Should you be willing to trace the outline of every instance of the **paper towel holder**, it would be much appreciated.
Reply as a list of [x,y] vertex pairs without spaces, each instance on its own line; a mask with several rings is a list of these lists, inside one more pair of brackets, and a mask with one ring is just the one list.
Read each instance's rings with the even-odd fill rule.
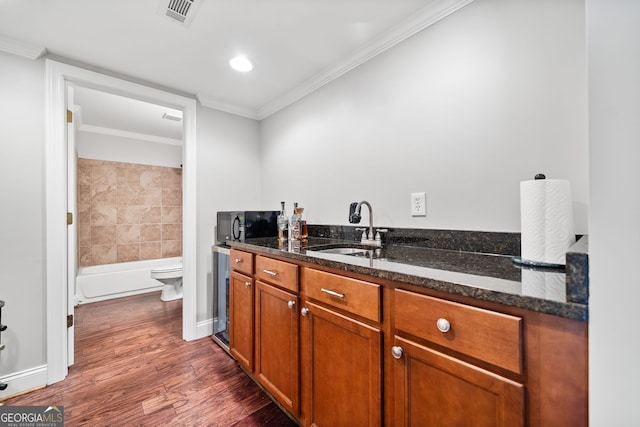
[[542,269],[565,270],[565,265],[561,264],[558,264],[542,262],[532,261],[526,260],[519,256],[515,256],[511,258],[513,263],[521,266],[537,268]]
[[[528,260],[524,259],[520,256],[512,256],[512,262],[520,266],[529,267],[534,269],[549,270],[565,270],[566,266],[563,264],[559,264]],[[534,176],[534,180],[545,180],[546,178],[545,174],[539,173]]]

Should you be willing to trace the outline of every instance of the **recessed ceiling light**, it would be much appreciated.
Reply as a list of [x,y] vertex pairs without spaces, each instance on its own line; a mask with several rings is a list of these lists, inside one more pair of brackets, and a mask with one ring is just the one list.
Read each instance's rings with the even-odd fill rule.
[[228,64],[235,70],[241,72],[246,72],[251,71],[254,67],[253,62],[247,58],[243,56],[237,56],[230,59]]

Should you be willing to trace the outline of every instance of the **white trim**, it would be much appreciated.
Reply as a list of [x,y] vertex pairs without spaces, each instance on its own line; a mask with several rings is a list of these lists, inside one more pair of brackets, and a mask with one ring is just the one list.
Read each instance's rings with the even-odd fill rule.
[[4,51],[13,54],[25,57],[32,60],[38,59],[47,52],[45,47],[13,39],[0,35],[0,51]]
[[258,110],[257,115],[258,121],[263,119],[295,102],[373,58],[408,38],[441,20],[475,0],[444,0],[436,2],[432,2],[427,6],[365,45],[352,55],[340,62],[326,69],[279,97],[269,102]]
[[11,374],[0,378],[0,381],[7,384],[7,388],[0,392],[0,398],[4,399],[16,394],[39,387],[47,385],[47,365],[42,365],[32,368]]
[[80,124],[78,131],[121,137],[146,141],[174,145],[182,145],[182,140],[139,133],[115,129],[83,124]]
[[474,1],[475,0],[443,0],[432,2],[428,5],[359,49],[353,54],[343,60],[324,70],[277,98],[264,105],[257,110],[218,101],[198,94],[198,101],[206,107],[257,120],[262,120],[311,93],[408,38],[441,20]]
[[183,127],[184,142],[183,147],[183,277],[184,298],[183,303],[183,338],[188,341],[197,338],[196,327],[196,173],[196,104],[195,100],[106,75],[47,59],[46,64],[46,125],[45,172],[46,250],[47,340],[48,384],[60,381],[67,375],[66,334],[66,251],[60,250],[66,246],[66,121],[66,84],[75,84],[132,97],[183,111],[184,118]]
[[214,319],[211,318],[206,320],[198,322],[197,325],[197,336],[200,338],[206,337],[210,337],[213,333]]
[[199,95],[198,94],[198,99],[201,104],[206,107],[244,117],[252,119],[257,120],[259,119],[258,114],[256,111],[250,108],[246,108],[227,103],[219,102],[214,99]]
[[184,140],[183,149],[183,247],[182,259],[183,271],[183,339],[190,341],[198,338],[196,325],[197,321],[197,199],[197,178],[196,167],[197,163],[196,150],[196,100],[189,100],[188,105],[183,105],[183,136]]
[[67,198],[66,177],[66,124],[65,118],[66,94],[64,76],[57,70],[54,62],[46,61],[46,90],[45,181],[46,281],[46,327],[48,380],[49,384],[62,380],[68,374],[67,357],[67,337],[66,324],[62,320],[66,318],[67,306],[66,219]]

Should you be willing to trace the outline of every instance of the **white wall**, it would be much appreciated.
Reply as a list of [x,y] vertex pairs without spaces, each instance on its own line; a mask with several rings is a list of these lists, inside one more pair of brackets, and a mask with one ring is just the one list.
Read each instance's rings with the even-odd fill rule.
[[[459,11],[260,123],[263,154],[263,204],[276,207],[279,200],[302,203],[310,223],[347,224],[348,203],[365,199],[372,203],[376,225],[428,228],[498,231],[520,231],[519,182],[542,172],[550,178],[566,178],[572,182],[577,232],[587,232],[588,176],[584,2],[580,0],[478,0]],[[410,217],[410,192],[427,192],[427,217]]]
[[640,277],[638,270],[640,229],[640,2],[633,0],[587,0],[589,51],[590,173],[591,204],[589,229],[590,263],[589,385],[590,395],[590,426],[640,426],[640,407],[638,403],[638,385],[640,381],[640,311],[637,306],[640,299]]
[[77,134],[77,145],[78,157],[83,158],[159,166],[178,168],[183,163],[182,156],[182,146],[169,144],[146,141],[119,136],[79,131]]
[[[45,69],[43,60],[33,61],[0,51],[0,157],[5,162],[0,171],[0,190],[4,208],[0,212],[0,299],[6,301],[2,322],[10,327],[1,336],[7,347],[0,355],[0,378],[10,378],[12,382],[8,389],[0,393],[0,398],[47,382],[46,362],[46,345],[47,329],[45,312],[44,205],[44,137]],[[257,209],[261,195],[258,122],[209,109],[198,105],[197,110],[198,199],[197,204],[197,321],[203,323],[205,328],[212,318],[211,246],[214,242],[213,230],[217,211],[233,209]],[[177,159],[170,154],[150,154],[133,141],[115,141],[116,137],[108,137],[110,143],[131,143],[138,145],[133,151],[118,149],[100,157],[110,160],[149,164],[144,158],[153,158],[154,164],[168,161],[172,167]],[[94,135],[94,142],[101,137]]]
[[197,197],[197,278],[198,286],[197,321],[201,322],[213,319],[212,257],[211,248],[215,241],[216,212],[227,210],[248,210],[263,209],[259,204],[261,195],[259,133],[258,122],[198,105],[197,110],[197,154],[198,158]]
[[2,333],[2,341],[7,347],[0,354],[0,376],[23,371],[46,364],[44,260],[44,110],[44,60],[33,61],[5,53],[0,51],[0,139],[0,158],[2,162],[0,169],[0,194],[2,198],[2,208],[0,212],[0,299],[5,301],[6,305],[2,311],[2,323],[8,325],[8,329]]

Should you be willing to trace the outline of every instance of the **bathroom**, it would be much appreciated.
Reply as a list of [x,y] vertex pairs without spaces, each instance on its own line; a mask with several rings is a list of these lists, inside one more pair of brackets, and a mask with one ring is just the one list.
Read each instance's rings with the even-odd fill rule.
[[70,163],[69,189],[70,200],[76,199],[76,222],[74,244],[76,269],[75,305],[89,303],[147,292],[160,291],[163,302],[182,298],[182,112],[177,110],[80,86],[70,87],[70,104],[74,117],[69,134],[77,149],[70,156]]

